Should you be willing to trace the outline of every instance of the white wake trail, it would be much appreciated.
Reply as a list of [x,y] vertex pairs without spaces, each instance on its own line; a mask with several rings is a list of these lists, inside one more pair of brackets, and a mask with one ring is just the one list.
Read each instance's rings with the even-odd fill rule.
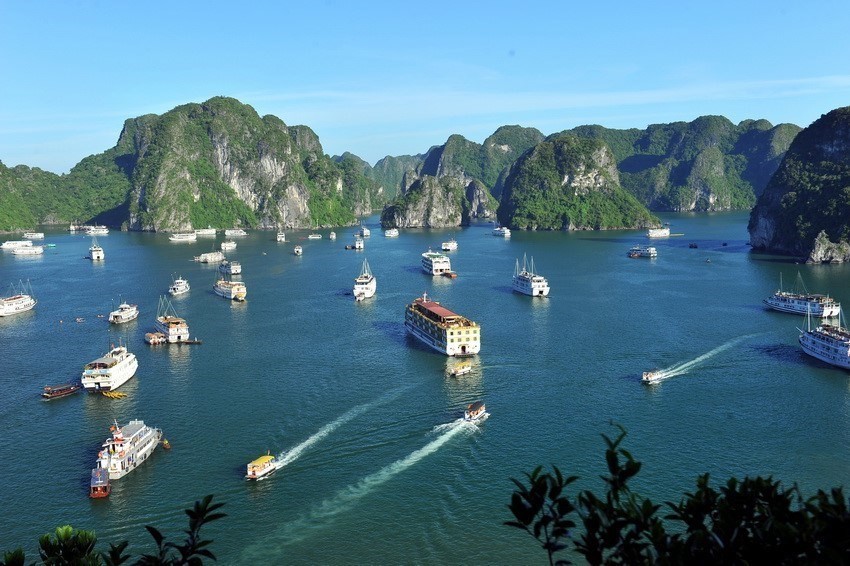
[[280,469],[298,459],[304,451],[328,436],[339,427],[376,406],[386,403],[398,397],[405,389],[400,389],[371,402],[363,404],[353,408],[322,428],[303,442],[288,450],[283,452],[278,456],[277,469]]
[[700,365],[707,360],[747,339],[759,335],[757,334],[750,334],[735,338],[708,352],[688,361],[675,364],[667,368],[660,370],[661,376],[657,379],[660,381],[672,377],[685,374],[692,369]]

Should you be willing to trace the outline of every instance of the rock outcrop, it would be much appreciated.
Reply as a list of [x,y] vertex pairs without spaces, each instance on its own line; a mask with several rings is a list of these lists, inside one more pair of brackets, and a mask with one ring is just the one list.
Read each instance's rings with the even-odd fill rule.
[[661,225],[659,221],[633,196],[621,188],[614,156],[606,144],[599,140],[579,138],[571,135],[562,135],[542,142],[521,156],[511,167],[505,179],[498,214],[499,222],[514,229],[549,230],[585,230],[639,228]]
[[382,228],[400,228],[419,227],[436,228],[460,226],[464,221],[464,216],[468,209],[464,186],[456,179],[451,177],[438,178],[430,175],[415,178],[404,194],[384,209],[381,215]]
[[850,239],[850,155],[850,106],[830,111],[797,135],[779,167],[751,212],[748,228],[753,249],[810,258],[812,262],[848,261],[847,244]]

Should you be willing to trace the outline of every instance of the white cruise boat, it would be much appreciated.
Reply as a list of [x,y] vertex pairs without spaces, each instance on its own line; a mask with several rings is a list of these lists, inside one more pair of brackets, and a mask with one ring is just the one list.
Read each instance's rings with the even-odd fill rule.
[[492,231],[492,235],[498,237],[511,238],[511,232],[509,228],[504,226],[500,226],[498,223],[494,223],[494,227]]
[[179,232],[173,233],[169,236],[169,241],[177,243],[188,242],[194,242],[197,240],[197,236],[195,232]]
[[187,280],[182,278],[183,277],[179,277],[174,280],[172,284],[169,288],[169,292],[172,296],[176,296],[187,292],[190,290],[190,286]]
[[217,230],[209,225],[208,224],[208,228],[194,229],[194,234],[197,236],[216,236]]
[[195,256],[194,261],[202,263],[219,263],[225,259],[224,254],[220,251],[215,251],[211,252],[204,253],[199,256]]
[[96,238],[93,238],[92,245],[89,249],[89,258],[93,261],[101,261],[105,260],[105,254],[103,249],[98,243]]
[[33,295],[31,287],[28,282],[26,283],[21,282],[18,286],[10,285],[10,294],[4,297],[0,297],[0,317],[8,316],[21,313],[33,309],[37,302]]
[[468,405],[464,413],[464,421],[477,424],[485,420],[489,417],[489,413],[486,412],[486,407],[483,401],[477,401]]
[[405,326],[409,333],[414,337],[440,353],[450,356],[470,356],[480,352],[480,328],[478,324],[441,306],[439,302],[429,300],[426,293],[421,298],[417,298],[405,308]]
[[232,237],[239,236],[239,237],[248,235],[246,231],[240,228],[236,228],[232,229],[225,229],[225,237]]
[[136,356],[128,351],[126,347],[120,345],[113,348],[101,357],[85,365],[81,378],[81,382],[86,391],[95,392],[112,391],[117,389],[134,376],[138,368],[138,362]]
[[275,456],[270,454],[270,452],[266,455],[264,455],[254,460],[247,464],[245,478],[248,480],[256,480],[258,481],[266,478],[276,471],[278,462]]
[[44,239],[44,233],[40,232],[26,232],[22,235],[24,239],[33,240],[37,240]]
[[99,452],[95,470],[100,469],[107,470],[109,480],[116,480],[123,477],[147,460],[157,447],[162,439],[162,431],[144,424],[143,420],[130,420],[128,424],[122,427],[116,422],[111,428],[111,437],[107,438],[103,443]]
[[173,306],[167,298],[160,296],[156,319],[154,325],[156,331],[165,335],[165,341],[171,343],[175,343],[189,340],[189,328],[187,322],[182,318],[178,317]]
[[284,231],[282,230],[281,230],[277,232],[276,239],[277,242],[286,242],[286,236]]
[[11,251],[12,254],[18,256],[32,256],[43,255],[44,251],[44,246],[24,246],[23,247],[13,248]]
[[9,250],[24,247],[29,247],[33,246],[33,242],[30,240],[9,240],[11,241],[6,241],[0,244],[0,249]]
[[374,296],[376,292],[376,279],[369,267],[367,260],[365,258],[360,275],[354,280],[353,294],[355,298],[355,301],[361,301]]
[[134,304],[129,304],[125,302],[122,302],[117,309],[111,312],[108,317],[108,322],[115,324],[125,323],[136,319],[139,314],[138,306]]
[[811,317],[807,317],[808,327],[806,331],[800,329],[799,342],[804,352],[809,355],[834,366],[850,370],[850,329],[839,325],[838,326],[822,323],[815,328],[811,329]]
[[358,236],[359,237],[355,237],[354,246],[353,246],[355,250],[363,250],[365,245],[364,242],[363,238]]
[[247,294],[247,289],[244,283],[236,281],[232,281],[225,279],[218,279],[213,287],[214,292],[218,295],[224,298],[237,301],[244,301]]
[[670,236],[670,230],[669,226],[665,226],[661,228],[652,228],[648,229],[647,234],[647,238],[664,238]]
[[362,238],[366,238],[371,236],[371,231],[365,226],[361,223],[360,227],[356,235]]
[[657,250],[654,246],[636,245],[631,248],[627,254],[628,257],[633,258],[656,258],[658,254],[657,255]]
[[394,237],[398,237],[399,235],[399,230],[396,228],[392,228],[390,229],[386,229],[384,233],[385,237],[393,238]]
[[549,293],[550,289],[548,282],[546,278],[534,272],[534,263],[533,256],[529,265],[524,254],[521,270],[517,258],[512,284],[513,291],[531,296],[547,297]]
[[102,235],[106,235],[110,232],[107,226],[101,225],[96,225],[92,226],[86,226],[85,229],[86,234],[91,236]]
[[335,241],[337,237],[336,233],[332,231],[332,232],[329,233],[329,239],[333,241]]
[[792,292],[782,290],[782,281],[780,273],[780,288],[771,296],[762,301],[770,308],[782,312],[803,315],[809,315],[819,318],[829,318],[839,316],[841,311],[840,304],[835,301],[828,295],[808,293],[798,272],[797,284]]
[[221,251],[231,251],[237,248],[237,243],[234,241],[230,240],[226,240],[221,243],[220,246]]
[[307,238],[311,240],[315,240],[322,239],[322,235],[318,233],[310,233]]
[[227,275],[237,275],[242,273],[241,263],[236,261],[223,260],[219,265],[218,269],[220,273]]
[[422,259],[421,264],[424,272],[430,275],[440,275],[446,272],[451,272],[451,263],[448,257],[438,252],[434,252],[429,249],[428,251],[422,254]]
[[453,238],[447,241],[441,243],[441,249],[444,251],[454,251],[458,249],[458,242]]
[[300,256],[303,254],[303,250],[302,246],[298,245],[296,245],[293,250],[294,255],[299,256]]

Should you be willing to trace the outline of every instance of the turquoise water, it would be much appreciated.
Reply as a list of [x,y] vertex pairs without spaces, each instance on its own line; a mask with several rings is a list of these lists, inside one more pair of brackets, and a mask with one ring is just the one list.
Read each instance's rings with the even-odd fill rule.
[[[847,374],[803,356],[795,342],[804,318],[764,310],[761,300],[800,270],[810,290],[828,292],[850,305],[850,265],[804,266],[776,257],[749,253],[745,213],[667,216],[677,237],[655,241],[658,259],[627,259],[630,246],[646,242],[642,232],[568,233],[514,233],[510,240],[492,237],[487,224],[451,231],[405,230],[398,239],[384,239],[373,216],[365,252],[345,251],[354,229],[337,230],[337,242],[305,240],[307,233],[290,232],[288,244],[274,242],[274,233],[252,233],[228,257],[241,261],[249,294],[245,304],[231,303],[212,294],[216,268],[191,262],[192,256],[214,249],[223,237],[173,245],[165,235],[114,232],[98,239],[107,256],[102,266],[84,260],[90,239],[56,231],[46,237],[57,246],[36,259],[0,254],[0,285],[29,278],[39,301],[36,311],[0,320],[0,426],[6,436],[0,446],[0,507],[9,511],[0,518],[0,551],[25,543],[32,558],[38,536],[64,523],[95,530],[104,545],[129,538],[134,554],[152,550],[144,525],[152,523],[176,539],[185,527],[183,508],[213,492],[229,516],[206,530],[221,563],[530,563],[546,559],[528,536],[503,526],[514,477],[550,462],[583,478],[579,487],[599,487],[604,468],[602,434],[616,435],[611,420],[629,429],[625,447],[645,463],[636,487],[659,501],[677,499],[705,471],[716,479],[760,473],[799,483],[805,492],[847,483],[850,465],[850,384]],[[457,379],[444,376],[450,361],[405,337],[404,305],[423,292],[482,325],[482,349],[472,373]],[[87,498],[89,470],[114,418],[123,424],[133,417],[163,429],[174,449],[157,452],[144,466],[116,483],[107,501]],[[83,367],[121,337],[139,358],[140,368],[121,401],[85,394],[44,403],[38,398],[42,386],[76,379]],[[172,302],[204,345],[150,348],[142,338],[151,329],[158,299],[176,275],[186,276],[193,289]],[[509,290],[514,262],[527,252],[553,289],[548,300],[516,295]],[[419,268],[420,254],[454,234],[460,246],[451,256],[458,279],[428,278]],[[243,478],[246,463],[271,449],[287,464],[267,481],[247,483]],[[356,304],[349,292],[365,256],[378,280],[377,296]],[[102,318],[121,298],[140,305],[139,320],[112,329]],[[492,416],[478,428],[456,422],[467,403],[484,399]],[[677,366],[678,374],[650,388],[639,383],[641,371]],[[291,254],[295,242],[305,247],[302,258]]]

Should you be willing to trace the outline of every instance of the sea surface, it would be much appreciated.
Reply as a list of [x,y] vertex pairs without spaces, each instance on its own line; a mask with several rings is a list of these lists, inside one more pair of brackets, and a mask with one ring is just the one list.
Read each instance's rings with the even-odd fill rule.
[[[276,243],[274,232],[251,232],[228,257],[242,263],[248,301],[237,305],[212,294],[216,267],[192,262],[192,256],[218,248],[223,236],[174,245],[162,234],[112,232],[98,238],[107,258],[99,265],[85,259],[91,238],[59,231],[47,232],[46,243],[57,244],[35,259],[0,253],[0,285],[29,280],[39,303],[33,312],[0,320],[0,486],[0,552],[23,545],[34,560],[38,536],[64,524],[96,531],[101,549],[127,538],[133,555],[154,550],[144,525],[155,525],[173,540],[182,540],[186,506],[211,493],[229,516],[204,529],[221,564],[490,564],[545,563],[545,554],[528,535],[505,526],[513,478],[550,463],[582,478],[576,487],[600,489],[605,471],[603,434],[616,436],[618,423],[629,431],[623,446],[644,464],[634,488],[660,502],[679,499],[707,471],[718,484],[730,476],[771,475],[812,495],[816,489],[848,484],[850,477],[850,374],[804,356],[796,341],[806,318],[765,310],[761,300],[801,274],[810,291],[828,293],[850,305],[850,265],[799,265],[783,257],[753,254],[747,244],[747,213],[663,216],[677,236],[654,241],[657,259],[628,259],[631,245],[649,243],[642,231],[513,233],[511,240],[493,237],[488,223],[452,230],[402,230],[400,238],[385,239],[375,216],[365,220],[372,232],[363,252],[345,251],[355,229],[336,229],[338,240],[306,240],[307,232],[289,232],[287,243]],[[404,306],[423,293],[482,325],[482,348],[471,374],[453,379],[445,371],[458,361],[431,351],[405,335]],[[89,473],[111,424],[138,418],[163,430],[174,449],[158,451],[136,471],[114,483],[111,497],[101,501],[88,498]],[[139,373],[123,387],[124,400],[84,394],[43,403],[41,387],[78,379],[83,366],[121,340],[139,357]],[[152,328],[159,299],[176,275],[187,277],[193,289],[171,302],[203,345],[149,347],[142,339]],[[552,286],[548,300],[511,293],[514,265],[526,253]],[[458,279],[432,278],[420,271],[420,255],[454,235],[460,248],[449,254]],[[265,482],[244,481],[245,464],[270,450],[286,464]],[[378,281],[376,297],[355,304],[350,289],[366,257]],[[113,328],[102,318],[122,300],[140,305],[139,320]],[[491,418],[477,427],[458,421],[467,403],[484,400]],[[674,375],[651,387],[640,383],[641,371],[669,368]],[[301,258],[291,253],[296,242],[305,248]]]

